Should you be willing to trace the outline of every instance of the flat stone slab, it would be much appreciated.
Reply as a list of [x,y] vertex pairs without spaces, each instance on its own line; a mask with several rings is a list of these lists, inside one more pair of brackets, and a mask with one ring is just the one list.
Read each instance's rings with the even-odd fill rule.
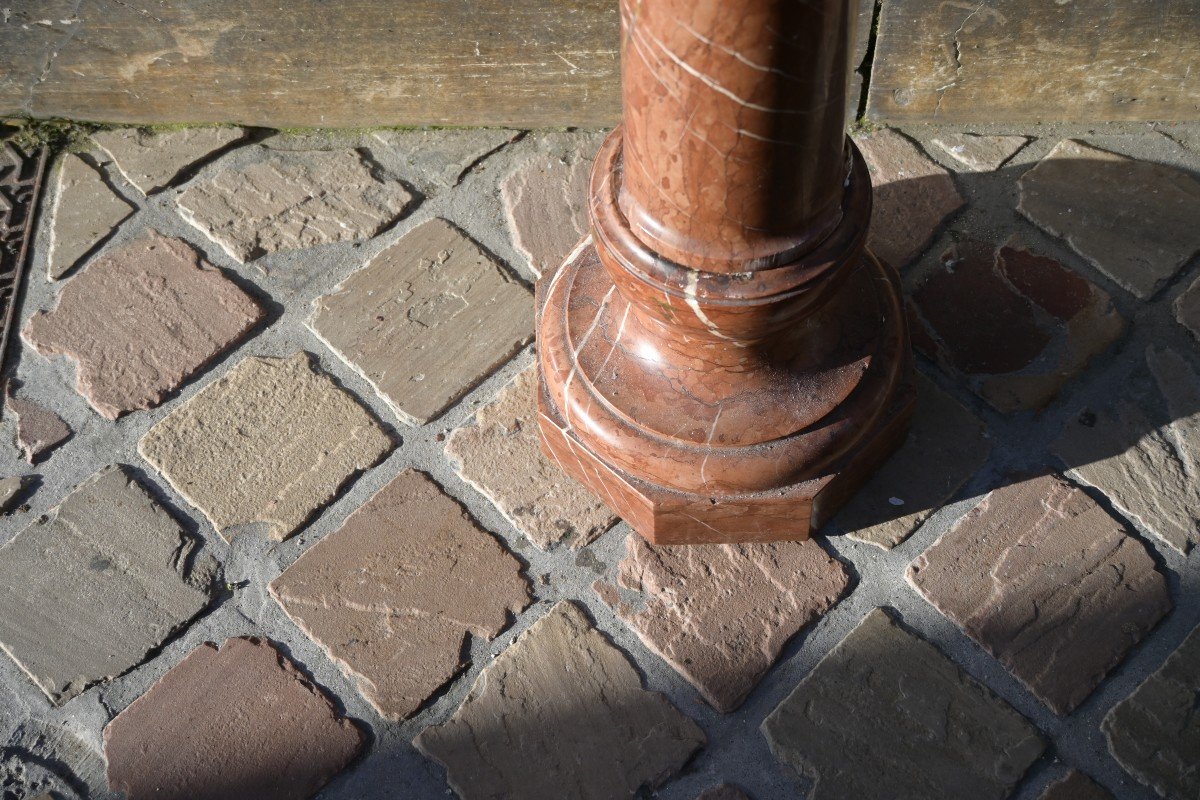
[[1115,282],[1141,299],[1154,295],[1200,248],[1200,182],[1185,172],[1164,165],[1132,159],[1072,140],[1063,140],[1038,165],[1021,176],[1018,182],[1021,194],[1017,210],[1042,229],[1065,240],[1072,249]]
[[619,563],[617,581],[622,588],[641,595],[627,603],[613,586],[597,581],[596,591],[647,646],[696,687],[707,702],[723,714],[737,709],[774,663],[785,644],[796,633],[815,622],[840,599],[850,582],[845,567],[826,553],[815,541],[691,546],[652,546],[634,533],[627,537],[626,557]]
[[477,411],[475,425],[458,428],[449,436],[445,451],[459,475],[488,498],[512,524],[542,551],[565,539],[575,549],[592,542],[618,519],[593,493],[572,478],[542,452],[538,439],[536,415],[537,370],[530,366],[500,392],[495,401]]
[[5,513],[9,511],[16,500],[21,494],[26,485],[26,479],[22,476],[12,476],[10,477],[0,478],[0,513]]
[[1083,372],[1092,358],[1106,350],[1124,332],[1126,324],[1107,293],[1053,259],[1034,253],[1012,238],[999,248],[974,240],[962,240],[941,255],[942,268],[933,271],[911,291],[910,307],[914,346],[950,374],[962,378],[978,395],[1001,412],[1040,409],[1053,400],[1067,381]]
[[288,358],[247,358],[155,424],[139,441],[138,451],[229,540],[237,526],[261,522],[269,539],[281,540],[287,538],[334,497],[353,475],[379,462],[394,446],[393,440],[371,413],[327,376],[314,371],[308,354],[300,351]]
[[992,442],[985,425],[972,413],[922,375],[917,375],[918,400],[911,428],[905,443],[867,482],[836,517],[837,526],[853,539],[889,549],[903,542],[963,486],[987,460],[992,450]]
[[1003,800],[1045,747],[1035,728],[1007,704],[964,673],[932,645],[900,628],[883,609],[874,609],[844,640],[834,647],[767,718],[761,727],[775,756],[815,781],[810,800],[842,800],[846,798],[888,798],[892,800]]
[[1048,787],[1040,796],[1040,800],[1113,800],[1112,795],[1081,772],[1073,770],[1061,779]]
[[255,638],[232,638],[219,647],[206,642],[191,653],[107,725],[103,733],[109,786],[132,800],[187,797],[191,800],[306,800],[356,757],[364,743],[364,734],[270,642]]
[[522,254],[537,277],[557,268],[589,231],[587,209],[591,168],[595,147],[588,147],[565,158],[553,153],[539,154],[524,163],[502,181],[500,188],[505,214],[515,247]]
[[1112,709],[1102,723],[1111,753],[1130,774],[1165,798],[1191,798],[1200,796],[1200,760],[1195,756],[1200,750],[1200,714],[1196,713],[1197,698],[1200,694],[1200,628],[1196,628],[1166,662],[1126,699]]
[[358,153],[352,150],[331,151],[267,152],[264,160],[241,167],[227,167],[191,186],[176,199],[182,216],[242,264],[270,253],[307,248],[329,243],[370,238],[401,216],[413,198],[398,180],[380,178]]
[[983,135],[971,133],[945,133],[932,139],[932,144],[938,148],[948,156],[958,165],[961,172],[990,172],[998,169],[1009,160],[1030,141],[1030,137],[1019,135]]
[[1196,278],[1182,294],[1178,296],[1173,306],[1175,317],[1178,322],[1189,330],[1195,338],[1200,339],[1200,278]]
[[877,132],[853,137],[868,166],[874,191],[868,246],[877,256],[898,270],[903,270],[929,246],[942,223],[966,204],[957,189],[952,175],[927,157],[909,140],[897,132],[885,129]]
[[146,196],[167,188],[188,167],[245,136],[244,129],[229,127],[190,127],[181,130],[160,132],[148,132],[134,128],[99,131],[92,134],[91,138],[113,161],[122,175]]
[[531,294],[467,237],[443,219],[435,219],[418,226],[347,279],[329,295],[317,300],[308,326],[371,385],[405,423],[422,424],[439,415],[529,341],[533,334],[533,302]]
[[425,475],[407,469],[352,514],[343,526],[309,549],[271,584],[269,591],[304,632],[320,644],[381,715],[390,719],[407,718],[463,667],[462,652],[468,634],[492,639],[508,625],[509,615],[521,612],[530,601],[528,582],[521,574],[521,565],[493,537],[476,526],[466,512]]
[[133,410],[155,408],[171,392],[238,341],[266,315],[260,305],[185,242],[149,230],[127,244],[107,250],[65,284],[53,310],[36,312],[23,330],[22,337],[44,357],[66,356],[77,364],[76,389],[102,417],[114,419]]
[[1084,492],[1051,474],[995,489],[911,564],[905,576],[917,591],[1012,671],[1032,692],[1061,716],[1073,711],[1172,607],[1165,579],[1142,544]]
[[517,130],[489,128],[467,128],[461,129],[417,130],[397,130],[379,131],[372,134],[372,138],[389,148],[403,155],[409,168],[404,177],[411,180],[420,190],[433,194],[455,187],[474,169],[489,156],[517,138],[521,134]]
[[6,400],[6,407],[15,414],[17,420],[16,441],[26,461],[31,464],[35,463],[44,455],[65,442],[73,435],[72,429],[58,414],[34,402],[27,399],[9,395]]
[[746,794],[736,787],[728,784],[724,784],[707,790],[697,797],[696,800],[751,800]]
[[1200,406],[1200,377],[1177,353],[1152,345],[1145,352],[1145,366],[1141,366],[1124,382],[1119,393],[1098,409],[1084,408],[1074,420],[1068,423],[1050,449],[1077,477],[1105,493],[1121,511],[1141,523],[1150,533],[1168,546],[1186,555],[1200,539],[1200,430],[1194,417]]
[[701,729],[660,694],[643,690],[639,674],[627,657],[594,628],[578,606],[563,600],[505,650],[480,675],[467,698],[447,722],[426,728],[413,740],[417,748],[446,767],[449,784],[462,800],[500,797],[521,800],[568,797],[590,800],[631,799],[641,786],[657,787],[675,773],[706,740]]
[[68,153],[63,156],[55,170],[56,178],[49,218],[51,236],[48,255],[48,273],[51,280],[58,280],[82,258],[104,239],[135,210],[133,205],[112,190],[98,170],[79,155]]
[[127,672],[207,606],[215,562],[207,555],[192,559],[197,543],[181,526],[122,466],[109,466],[78,485],[63,502],[0,548],[0,646],[58,706],[93,684]]

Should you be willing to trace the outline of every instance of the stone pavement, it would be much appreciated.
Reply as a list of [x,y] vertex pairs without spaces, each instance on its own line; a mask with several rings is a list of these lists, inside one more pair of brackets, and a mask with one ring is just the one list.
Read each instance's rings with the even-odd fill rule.
[[1122,125],[982,130],[920,128],[856,133],[877,185],[872,245],[904,275],[919,360],[921,404],[909,442],[813,542],[675,549],[650,547],[536,449],[531,282],[560,261],[585,227],[582,188],[600,133],[481,130],[294,133],[233,129],[95,132],[86,148],[54,158],[18,316],[0,461],[0,799],[101,798],[508,798],[1054,798],[1200,798],[1200,340],[1200,155],[1186,129]]

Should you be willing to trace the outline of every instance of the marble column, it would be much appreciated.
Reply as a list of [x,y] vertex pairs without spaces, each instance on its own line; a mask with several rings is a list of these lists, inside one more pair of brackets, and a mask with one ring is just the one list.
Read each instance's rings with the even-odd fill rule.
[[659,544],[803,539],[827,520],[904,438],[913,407],[912,359],[897,276],[864,248],[872,193],[863,160],[843,131],[853,16],[849,0],[621,0],[624,123],[602,145],[591,177],[591,234],[538,286],[539,430],[545,450],[649,540]]

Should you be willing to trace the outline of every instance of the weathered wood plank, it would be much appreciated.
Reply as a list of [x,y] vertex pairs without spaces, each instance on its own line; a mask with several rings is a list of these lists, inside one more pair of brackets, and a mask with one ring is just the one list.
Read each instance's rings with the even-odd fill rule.
[[15,0],[0,21],[0,114],[131,123],[230,122],[277,127],[300,126],[351,127],[383,125],[607,126],[619,119],[619,38],[616,0],[338,0]]
[[1171,120],[1200,118],[1200,0],[901,0],[884,0],[868,98],[868,117],[879,121],[968,123],[1044,121]]

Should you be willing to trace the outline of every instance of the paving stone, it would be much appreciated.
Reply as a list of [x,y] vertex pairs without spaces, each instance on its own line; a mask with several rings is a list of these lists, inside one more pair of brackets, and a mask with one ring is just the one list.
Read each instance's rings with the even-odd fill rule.
[[1197,278],[1176,300],[1173,307],[1176,320],[1190,331],[1195,338],[1200,339],[1200,278]]
[[479,249],[477,245],[443,219],[435,219],[418,226],[346,280],[333,293],[317,300],[308,326],[369,382],[402,420],[410,424],[422,424],[441,413],[530,340],[533,332],[533,302],[529,292]]
[[75,154],[65,154],[57,169],[57,185],[50,211],[49,225],[51,234],[48,256],[48,272],[51,280],[58,280],[134,211],[134,207],[110,188],[99,171]]
[[1066,425],[1051,449],[1079,479],[1103,491],[1123,513],[1140,522],[1150,533],[1172,548],[1186,555],[1200,539],[1200,417],[1200,377],[1177,353],[1153,345],[1146,350],[1144,367],[1140,367],[1123,382],[1121,390],[1097,409],[1087,408]]
[[998,249],[973,239],[959,242],[941,255],[942,268],[934,270],[912,290],[910,308],[915,328],[914,346],[951,374],[962,378],[980,396],[1000,412],[1040,409],[1054,399],[1067,381],[1081,373],[1092,358],[1106,350],[1125,331],[1126,321],[1115,309],[1108,294],[1053,259],[1033,253],[1012,239]]
[[140,440],[138,450],[191,503],[199,509],[227,541],[236,526],[260,522],[271,539],[286,539],[335,496],[354,474],[376,464],[394,447],[393,439],[357,400],[311,367],[309,354],[300,351],[288,358],[249,357],[158,422]]
[[270,591],[292,619],[331,656],[382,716],[398,720],[412,715],[424,701],[461,669],[463,645],[469,633],[491,639],[507,627],[510,613],[517,614],[529,604],[528,581],[520,574],[521,566],[494,538],[477,527],[465,511],[425,475],[407,469],[368,501],[337,531],[318,542],[271,584]]
[[942,506],[988,460],[993,444],[983,422],[924,376],[917,374],[918,401],[911,429],[904,444],[875,474],[838,515],[836,525],[850,537],[888,550],[905,541],[925,520]]
[[455,187],[473,169],[478,169],[481,161],[521,135],[520,131],[492,128],[471,128],[452,130],[393,130],[377,132],[371,135],[375,140],[402,155],[409,169],[403,175],[424,192],[434,193]]
[[905,576],[918,592],[1009,668],[1032,692],[1061,716],[1075,709],[1172,607],[1165,581],[1144,546],[1084,492],[1053,475],[1043,475],[994,490],[911,564]]
[[263,161],[240,167],[227,167],[189,187],[177,200],[182,215],[235,259],[244,263],[273,252],[307,248],[334,242],[364,239],[375,235],[399,217],[413,198],[398,180],[379,178],[353,149],[328,152],[269,152]]
[[1195,224],[1200,215],[1200,182],[1185,172],[1164,165],[1136,160],[1070,140],[1063,140],[1040,163],[1019,178],[1020,198],[1018,210],[1040,228],[1067,241],[1071,248],[1122,287],[1143,299],[1151,296],[1200,249],[1200,227]]
[[493,502],[509,521],[543,551],[564,538],[576,549],[592,542],[618,519],[594,494],[570,477],[541,451],[538,439],[536,415],[536,368],[530,367],[518,375],[498,396],[495,401],[477,411],[475,425],[458,428],[449,437],[445,449],[459,475]]
[[244,129],[230,127],[191,127],[180,130],[160,132],[152,132],[131,128],[94,132],[91,139],[112,158],[122,175],[144,194],[148,195],[167,187],[184,169],[244,136]]
[[598,581],[595,589],[650,650],[658,654],[694,686],[711,706],[726,714],[736,709],[771,667],[788,639],[815,621],[838,601],[850,582],[844,565],[829,556],[815,541],[693,546],[652,546],[635,534],[627,537],[626,558],[619,563],[617,581],[624,589],[641,594],[629,603],[623,600],[614,586]]
[[122,466],[108,466],[79,485],[58,507],[29,526],[0,549],[0,645],[57,706],[62,704],[94,683],[115,677],[135,666],[207,605],[215,563],[209,556],[192,557],[196,543]]
[[926,249],[932,241],[941,223],[965,204],[955,185],[952,175],[922,154],[907,138],[892,130],[881,131],[853,137],[867,162],[874,190],[874,200],[868,245],[877,256],[898,270],[902,270]]
[[16,440],[25,459],[31,464],[36,463],[42,456],[68,440],[73,434],[72,429],[58,414],[29,400],[10,395],[6,402],[7,407],[15,414],[17,422]]
[[737,787],[727,784],[723,784],[703,792],[695,800],[751,800],[748,796]]
[[587,209],[592,158],[590,149],[587,155],[579,153],[565,159],[553,153],[539,154],[523,164],[501,183],[501,195],[510,232],[515,246],[538,277],[558,267],[589,230]]
[[765,719],[762,729],[775,756],[816,781],[809,799],[884,798],[891,800],[1004,799],[1045,747],[1035,728],[1009,706],[963,672],[932,645],[898,627],[883,609],[875,609],[802,680],[796,689]]
[[1113,800],[1112,795],[1082,773],[1073,770],[1061,779],[1048,787],[1041,796],[1039,800]]
[[1200,752],[1200,714],[1195,713],[1200,695],[1200,628],[1196,628],[1154,674],[1149,677],[1127,698],[1112,709],[1102,723],[1111,753],[1131,775],[1152,788],[1161,796],[1169,798],[1200,798],[1200,760],[1195,755]]
[[21,336],[45,357],[64,355],[77,363],[76,389],[101,416],[112,420],[129,411],[156,407],[172,391],[239,340],[266,314],[257,302],[205,260],[187,243],[149,230],[127,244],[107,250],[65,284],[52,311],[39,311],[29,320]]
[[110,793],[103,791],[104,777],[104,763],[99,747],[81,737],[77,731],[82,726],[77,719],[48,723],[25,717],[0,749],[0,796],[7,800],[48,798],[52,800],[115,800]]
[[22,476],[13,476],[0,479],[0,513],[8,512],[16,499],[22,492],[26,484],[26,479]]
[[678,770],[705,741],[702,730],[661,695],[642,689],[640,676],[628,658],[591,625],[580,608],[563,600],[505,650],[481,674],[464,702],[447,722],[426,728],[413,740],[417,748],[446,767],[450,785],[462,800],[502,797],[511,800],[569,797],[585,800],[631,799],[641,786],[657,787]]
[[932,139],[932,143],[961,166],[963,172],[988,172],[995,171],[1011,158],[1030,141],[1029,137],[1018,135],[982,135],[971,133],[946,133]]
[[358,755],[365,736],[353,722],[341,715],[323,690],[313,685],[273,644],[257,638],[232,638],[219,647],[212,643],[202,644],[106,726],[104,736],[109,785],[132,800],[151,798],[188,798],[192,800],[300,800],[307,799]]

